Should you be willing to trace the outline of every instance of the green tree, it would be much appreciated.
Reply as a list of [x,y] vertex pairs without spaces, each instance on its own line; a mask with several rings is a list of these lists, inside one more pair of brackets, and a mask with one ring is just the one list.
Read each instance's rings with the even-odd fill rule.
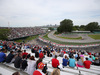
[[73,27],[73,21],[69,19],[64,19],[64,20],[60,22],[60,25],[57,29],[57,31],[61,33],[64,32],[71,32]]
[[90,22],[90,23],[86,25],[86,30],[88,30],[92,32],[93,30],[98,29],[99,29],[99,27],[98,22]]
[[79,30],[79,26],[73,26],[73,30]]
[[8,37],[10,30],[8,29],[0,29],[0,40],[7,40],[8,38]]
[[79,29],[83,31],[86,30],[86,26],[85,25],[81,25]]

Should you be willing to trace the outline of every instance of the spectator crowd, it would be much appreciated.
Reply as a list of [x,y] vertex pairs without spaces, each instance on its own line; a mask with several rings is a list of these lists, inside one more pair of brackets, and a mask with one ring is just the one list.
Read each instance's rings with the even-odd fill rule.
[[[57,57],[61,57],[62,59],[62,64],[63,68],[67,68],[65,67],[68,66],[72,68],[78,67],[83,68],[90,69],[92,64],[93,65],[100,66],[100,53],[98,52],[95,53],[95,52],[83,50],[77,50],[70,48],[58,48],[54,46],[43,46],[27,44],[23,43],[19,43],[12,41],[0,41],[0,63],[5,63],[3,62],[9,63],[13,63],[15,68],[19,68],[24,71],[25,69],[29,75],[48,75],[47,68],[48,70],[48,63],[52,62],[51,63],[53,69],[54,67],[53,73],[52,71],[51,75],[60,75],[60,63],[58,59],[57,58]],[[52,58],[52,60],[47,63],[43,63],[43,61],[45,57]],[[32,54],[33,53],[36,55],[32,55],[25,50],[30,49]],[[39,60],[36,60],[37,59]]]
[[10,29],[10,33],[8,37],[9,40],[19,38],[30,36],[40,34],[42,34],[46,32],[39,27],[13,27],[5,28],[7,27],[2,28],[2,26],[0,29]]

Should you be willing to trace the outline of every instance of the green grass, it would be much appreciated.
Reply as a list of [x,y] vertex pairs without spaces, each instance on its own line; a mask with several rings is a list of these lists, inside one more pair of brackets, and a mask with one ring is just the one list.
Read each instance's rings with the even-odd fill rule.
[[82,37],[72,38],[68,37],[56,36],[63,39],[67,39],[76,40],[82,39]]
[[26,42],[37,38],[39,36],[37,35],[33,35],[35,36],[30,36],[26,38],[22,39],[14,40],[17,42],[22,42],[24,40]]
[[43,39],[51,41],[59,44],[70,45],[85,45],[92,44],[96,44],[100,43],[100,42],[96,42],[84,43],[78,43],[68,42],[64,42],[57,40],[52,39],[48,37],[48,34],[47,34],[42,37]]
[[96,40],[100,39],[100,34],[97,34],[93,35],[87,35],[90,37]]

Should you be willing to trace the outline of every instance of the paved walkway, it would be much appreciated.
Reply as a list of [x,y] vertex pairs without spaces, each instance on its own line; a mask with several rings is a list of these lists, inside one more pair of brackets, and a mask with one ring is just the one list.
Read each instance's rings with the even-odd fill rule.
[[82,43],[95,42],[99,42],[100,40],[95,40],[87,36],[89,35],[86,34],[79,34],[79,36],[80,36],[84,39],[79,40],[75,40],[65,39],[59,38],[54,35],[53,35],[55,31],[53,31],[49,33],[48,36],[48,37],[52,39],[57,40],[64,42],[69,42]]

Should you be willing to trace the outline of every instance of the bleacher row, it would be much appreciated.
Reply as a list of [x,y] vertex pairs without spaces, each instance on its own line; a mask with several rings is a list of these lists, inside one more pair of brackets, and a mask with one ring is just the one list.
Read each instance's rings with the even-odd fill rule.
[[[91,65],[90,69],[82,68],[77,67],[73,68],[71,68],[68,66],[63,68],[62,65],[62,57],[58,57],[57,59],[59,60],[60,66],[59,65],[61,72],[60,70],[60,75],[100,75],[100,67],[98,66]],[[53,70],[54,69],[51,64],[51,61],[52,57],[47,57],[46,54],[44,60],[43,58],[43,63],[47,63],[48,70],[47,70],[49,73],[50,74]],[[14,68],[15,68],[13,63],[7,64],[8,63],[4,63],[4,65]],[[35,54],[30,52],[32,51],[31,50],[27,50],[27,52],[34,56]],[[38,60],[38,58],[35,58],[35,60]],[[27,70],[24,71],[27,75],[26,71]],[[18,70],[20,70],[19,68]]]

